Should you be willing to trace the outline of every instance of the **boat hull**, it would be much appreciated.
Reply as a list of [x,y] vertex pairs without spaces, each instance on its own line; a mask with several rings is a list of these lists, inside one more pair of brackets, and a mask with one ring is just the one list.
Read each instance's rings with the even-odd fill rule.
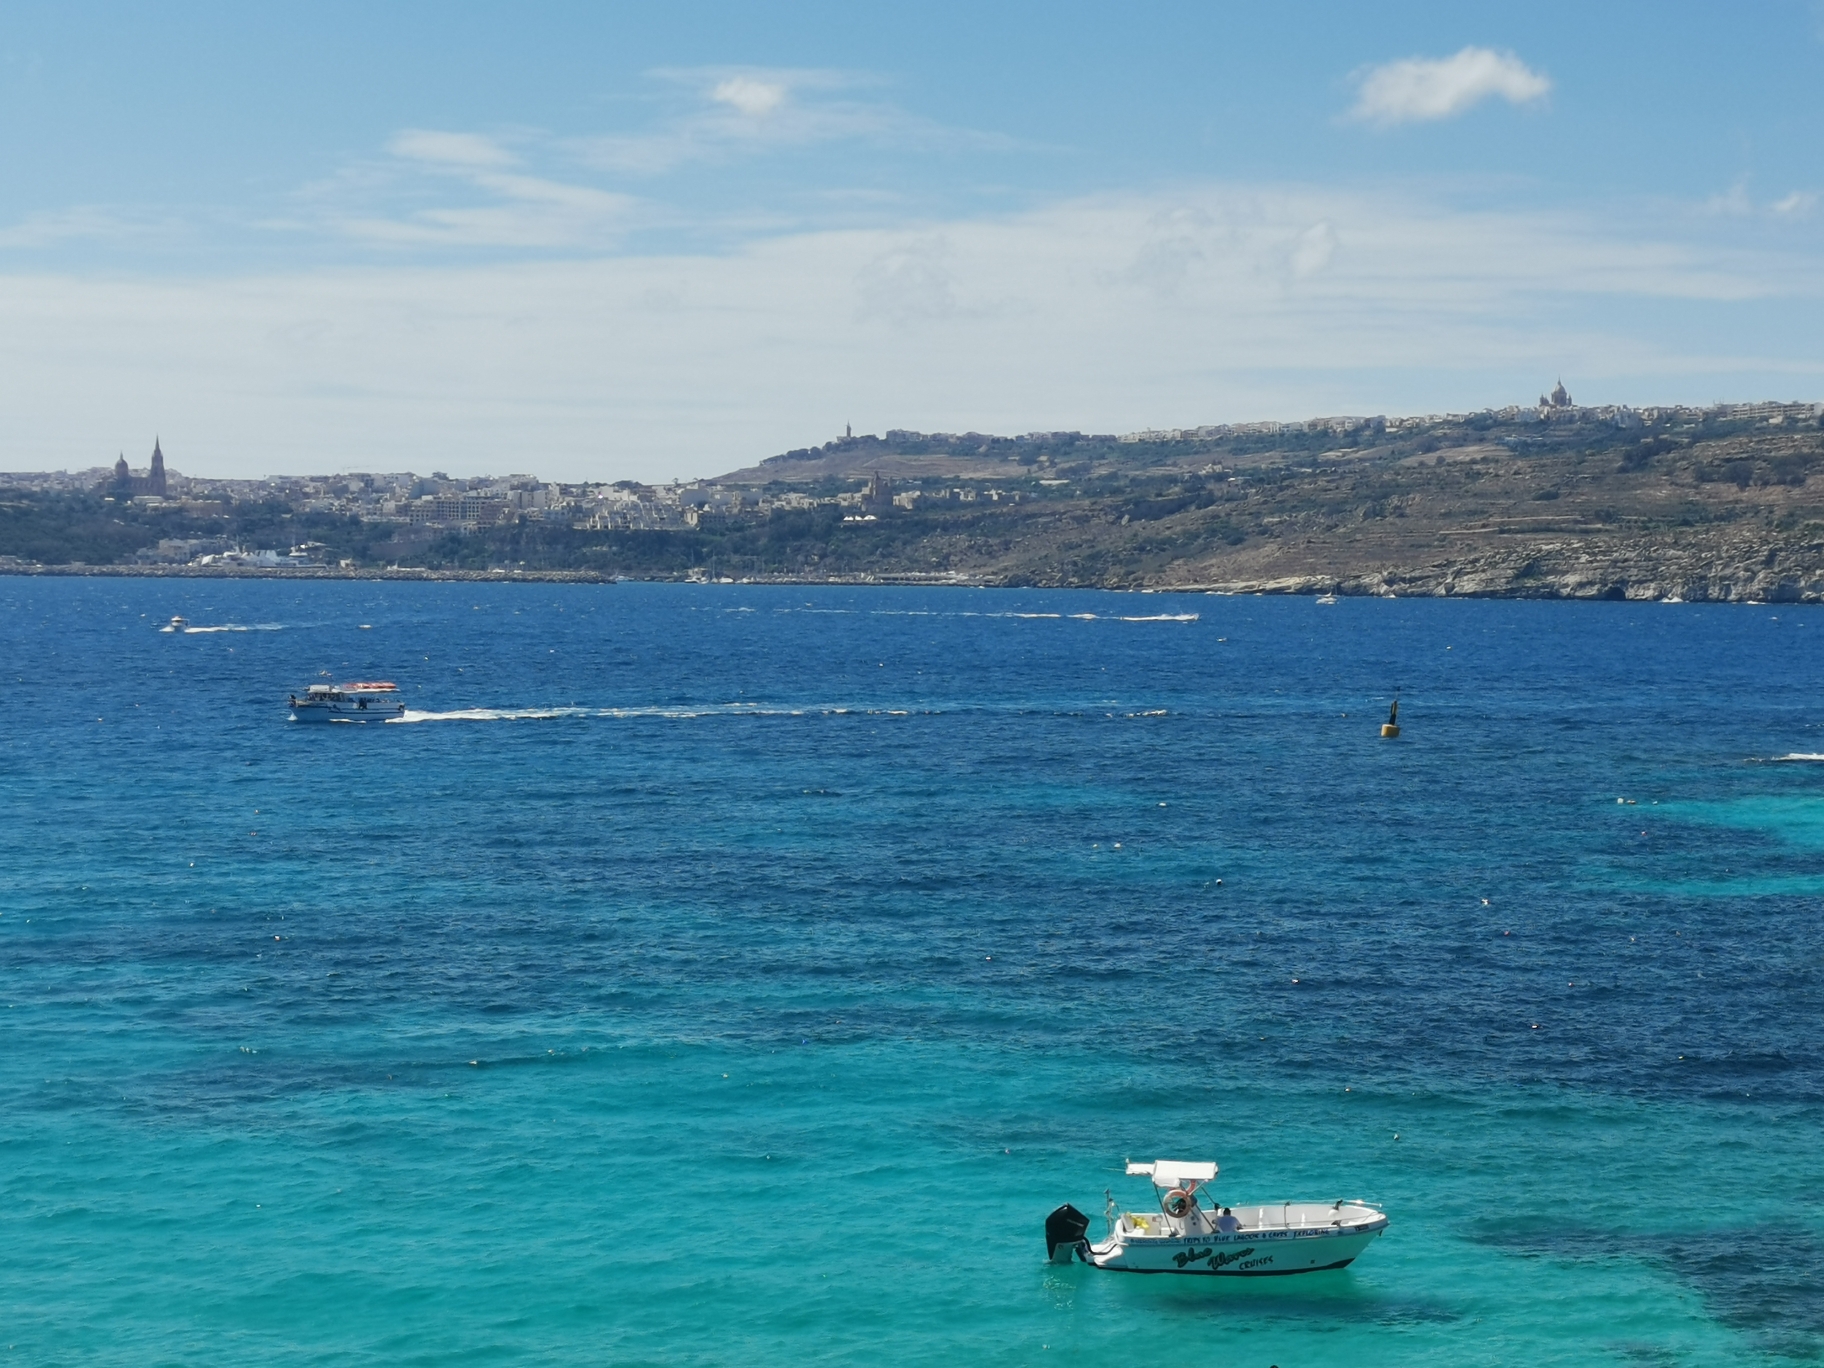
[[[1345,1268],[1388,1228],[1388,1218],[1379,1209],[1357,1200],[1331,1203],[1288,1202],[1261,1206],[1165,1210],[1153,1213],[1125,1212],[1111,1222],[1108,1237],[1098,1243],[1080,1239],[1075,1246],[1076,1257],[1097,1267],[1115,1271],[1237,1277],[1279,1276]],[[1224,1222],[1236,1228],[1219,1229]]]
[[1093,1266],[1112,1271],[1238,1277],[1280,1276],[1340,1269],[1349,1265],[1385,1228],[1385,1222],[1369,1230],[1270,1230],[1196,1237],[1121,1237],[1081,1247],[1080,1256]]
[[406,707],[401,703],[372,704],[362,709],[352,702],[323,703],[299,701],[291,704],[291,719],[298,722],[318,724],[333,723],[356,724],[381,723],[402,719]]

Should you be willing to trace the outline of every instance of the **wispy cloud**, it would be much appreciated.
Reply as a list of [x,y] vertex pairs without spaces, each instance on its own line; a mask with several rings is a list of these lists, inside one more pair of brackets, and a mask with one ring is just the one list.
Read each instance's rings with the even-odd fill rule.
[[471,169],[513,165],[517,159],[496,139],[471,133],[419,129],[402,131],[389,142],[388,149],[396,156],[429,164]]
[[[612,250],[636,214],[640,201],[631,195],[524,170],[522,155],[500,138],[459,131],[415,129],[398,133],[387,145],[388,158],[364,161],[331,181],[309,187],[302,197],[310,209],[303,224],[293,220],[281,226],[326,228],[338,235],[378,245],[435,247]],[[542,141],[524,134],[520,142]]]
[[1321,222],[1302,233],[1291,255],[1290,261],[1294,275],[1300,278],[1308,278],[1322,271],[1330,264],[1338,245],[1336,233],[1328,222]]
[[1748,178],[1735,181],[1727,191],[1711,196],[1703,202],[1703,209],[1709,214],[1723,217],[1746,218],[1769,216],[1776,220],[1795,221],[1809,218],[1821,198],[1816,191],[1794,190],[1779,199],[1766,202],[1757,201],[1750,192]]
[[[431,128],[404,129],[389,140],[383,154],[366,158],[299,193],[302,214],[267,225],[295,231],[326,228],[341,237],[390,246],[609,250],[634,226],[666,224],[720,233],[788,227],[775,209],[752,204],[713,228],[701,209],[690,215],[667,209],[653,194],[635,195],[626,188],[694,164],[714,164],[847,140],[917,150],[941,147],[1006,150],[1014,140],[939,126],[866,94],[877,84],[862,74],[816,69],[712,67],[653,71],[664,116],[642,132],[560,137],[529,128],[498,134]],[[799,214],[808,203],[837,204],[840,195],[798,196]],[[880,191],[864,189],[846,200],[852,207]]]
[[127,212],[99,206],[78,206],[69,209],[32,214],[9,225],[0,226],[0,249],[42,249],[81,241],[114,243],[177,238],[184,230],[178,219],[141,212]]
[[1753,214],[1755,206],[1749,194],[1746,180],[1738,180],[1725,192],[1710,196],[1704,203],[1704,208],[1711,214],[1744,217]]
[[[1406,196],[1292,186],[1209,185],[1066,201],[1030,213],[874,229],[776,234],[718,254],[575,256],[538,262],[167,281],[0,276],[0,395],[17,461],[85,466],[113,454],[106,433],[155,411],[185,432],[185,470],[258,473],[322,463],[327,451],[373,468],[535,468],[565,478],[712,474],[836,430],[841,422],[948,430],[1125,429],[1162,423],[1460,407],[1531,397],[1517,378],[1564,368],[1638,399],[1819,391],[1824,365],[1809,324],[1824,296],[1824,254],[1724,247],[1639,224],[1564,213],[1468,212]],[[500,223],[409,219],[427,231],[503,236]]]
[[625,229],[638,202],[631,197],[529,176],[492,175],[475,178],[474,184],[496,197],[493,204],[426,208],[397,215],[348,215],[335,219],[335,227],[348,236],[380,244],[404,246],[507,247],[540,249],[585,248],[607,250]]
[[1542,100],[1552,88],[1549,78],[1527,66],[1515,54],[1470,46],[1447,58],[1406,58],[1366,69],[1358,75],[1358,99],[1350,114],[1353,119],[1383,127],[1407,123],[1435,121],[1454,117],[1493,97],[1519,106]]
[[612,133],[573,139],[567,144],[586,164],[610,172],[655,175],[689,164],[846,141],[869,141],[909,148],[966,147],[973,150],[1004,151],[1020,145],[1006,136],[944,126],[870,94],[879,83],[866,74],[826,69],[709,67],[659,69],[648,75],[682,99],[656,127],[633,133]]

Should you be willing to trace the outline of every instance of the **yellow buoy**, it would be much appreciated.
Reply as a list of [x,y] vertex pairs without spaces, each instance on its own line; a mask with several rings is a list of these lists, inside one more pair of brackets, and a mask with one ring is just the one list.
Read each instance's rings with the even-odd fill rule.
[[1400,734],[1400,728],[1397,722],[1398,701],[1396,698],[1391,705],[1388,721],[1380,728],[1380,734],[1382,738],[1397,738]]

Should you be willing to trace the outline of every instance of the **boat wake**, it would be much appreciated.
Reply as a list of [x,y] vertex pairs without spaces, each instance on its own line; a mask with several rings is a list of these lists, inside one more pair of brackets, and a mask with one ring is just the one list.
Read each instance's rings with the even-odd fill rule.
[[1200,614],[1195,613],[1181,614],[1124,615],[1101,620],[1098,615],[1093,613],[1070,614],[1073,619],[1086,621],[1103,620],[1111,620],[1125,622],[1193,622],[1199,620]]
[[937,715],[943,710],[923,708],[813,707],[793,708],[743,704],[730,704],[699,707],[659,707],[592,708],[575,706],[547,708],[475,708],[440,711],[407,709],[401,717],[389,720],[389,725],[446,721],[473,722],[544,720],[564,718],[608,719],[656,719],[685,720],[722,717],[751,717],[784,718],[851,716],[885,716],[892,717]]
[[191,635],[200,634],[237,633],[284,630],[282,624],[258,624],[252,625],[224,624],[203,626],[187,625],[182,627],[169,625],[159,629],[161,632]]
[[1771,758],[1771,763],[1811,762],[1824,762],[1824,753],[1788,753],[1788,754]]
[[597,710],[572,707],[566,708],[518,709],[471,708],[440,712],[424,711],[407,708],[399,718],[389,720],[389,725],[444,721],[490,721],[537,720],[566,717],[585,717],[597,715]]
[[[1105,615],[1089,612],[1066,614],[1054,611],[1019,611],[1013,610],[985,612],[970,611],[944,612],[927,610],[871,609],[866,611],[871,616],[1012,619],[1065,619],[1084,621],[1158,622],[1192,623],[1200,619],[1200,613],[1166,613],[1139,615]],[[772,610],[779,614],[855,615],[862,610],[834,608],[819,608],[806,606],[801,608],[781,608]],[[722,611],[753,611],[749,609],[728,609]]]

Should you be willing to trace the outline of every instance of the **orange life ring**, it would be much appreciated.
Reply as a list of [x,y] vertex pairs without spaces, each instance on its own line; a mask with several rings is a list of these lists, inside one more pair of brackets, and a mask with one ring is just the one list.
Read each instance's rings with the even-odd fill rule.
[[1188,1214],[1194,1204],[1194,1199],[1188,1190],[1181,1188],[1172,1188],[1162,1200],[1162,1209],[1171,1217],[1182,1217]]

